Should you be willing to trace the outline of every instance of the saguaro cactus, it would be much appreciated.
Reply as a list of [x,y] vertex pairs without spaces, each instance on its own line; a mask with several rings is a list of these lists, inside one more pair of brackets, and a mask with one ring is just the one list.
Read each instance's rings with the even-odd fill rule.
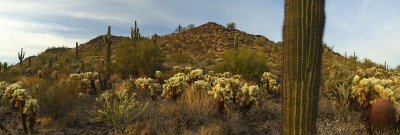
[[134,28],[131,27],[131,39],[130,39],[132,47],[136,46],[138,44],[140,36],[139,29],[137,26],[137,23],[135,19],[134,24]]
[[76,56],[75,55],[77,62],[79,59],[79,49],[78,42],[76,42],[75,54]]
[[106,35],[104,35],[103,40],[104,38],[104,42],[106,43],[106,60],[107,68],[106,66],[107,70],[107,76],[111,75],[110,74],[110,70],[111,56],[111,43],[112,45],[111,38],[111,26],[108,26],[108,30]]
[[6,61],[3,65],[3,72],[7,72],[8,68],[8,63]]
[[296,134],[312,135],[316,134],[317,105],[318,101],[318,93],[320,81],[322,52],[323,52],[322,43],[325,25],[325,0],[285,0],[285,9],[283,33],[283,98],[283,106],[282,111],[284,119],[283,122],[283,133],[286,135],[298,135]]
[[25,52],[23,52],[23,48],[21,48],[21,52],[18,52],[18,58],[20,61],[20,65],[22,68],[22,62],[25,56]]

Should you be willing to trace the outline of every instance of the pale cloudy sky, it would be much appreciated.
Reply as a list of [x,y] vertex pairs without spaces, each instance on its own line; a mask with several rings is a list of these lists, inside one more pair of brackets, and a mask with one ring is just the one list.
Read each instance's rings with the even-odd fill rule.
[[[280,41],[283,21],[283,0],[39,0],[1,0],[0,5],[0,61],[14,63],[18,62],[17,53],[23,47],[27,56],[34,55],[52,46],[64,46],[73,47],[76,41],[83,43],[106,32],[106,27],[110,24],[113,28],[113,35],[129,36],[129,29],[134,19],[138,21],[142,35],[161,34],[171,33],[179,23],[184,25],[193,24],[197,26],[210,21],[216,22],[224,25],[229,22],[236,22],[238,29],[254,34],[261,34],[274,41]],[[361,58],[367,57],[379,63],[386,61],[392,67],[400,64],[400,14],[400,0],[326,0],[327,22],[325,41],[330,45],[334,45],[334,50],[342,54],[355,52]]]

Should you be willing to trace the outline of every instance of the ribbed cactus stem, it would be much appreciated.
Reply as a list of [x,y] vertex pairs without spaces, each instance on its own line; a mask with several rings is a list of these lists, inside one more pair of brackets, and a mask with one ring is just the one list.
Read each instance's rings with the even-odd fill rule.
[[316,134],[316,127],[318,95],[321,73],[321,63],[323,48],[323,37],[325,25],[325,0],[285,0],[285,6],[283,36],[283,106],[282,115],[284,119],[283,122],[283,135],[312,135]]
[[25,51],[24,53],[23,48],[21,48],[21,52],[18,52],[18,58],[20,61],[20,65],[22,68],[22,62],[25,56]]
[[2,68],[3,66],[2,62],[0,62],[0,74],[2,72]]
[[75,55],[77,62],[79,59],[79,49],[78,42],[76,42],[76,46],[75,51],[76,55],[75,53],[76,57]]
[[8,63],[6,61],[3,65],[3,72],[7,72],[8,67]]
[[106,35],[104,36],[104,40],[106,44],[106,56],[107,74],[108,76],[112,73],[110,73],[111,55],[111,43],[112,45],[111,38],[111,26],[108,26],[108,30]]
[[84,71],[85,69],[85,62],[83,60],[81,63],[81,70]]
[[132,47],[136,46],[138,44],[140,36],[139,29],[137,26],[137,22],[135,19],[134,23],[134,27],[132,28],[131,26],[131,37],[130,39]]

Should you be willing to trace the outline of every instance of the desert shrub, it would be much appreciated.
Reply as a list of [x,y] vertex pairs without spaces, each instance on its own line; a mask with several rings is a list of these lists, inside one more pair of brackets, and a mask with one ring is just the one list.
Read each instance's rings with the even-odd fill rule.
[[223,61],[219,63],[217,63],[215,67],[215,71],[220,72],[230,72],[234,74],[242,75],[243,77],[244,78],[248,80],[259,81],[259,78],[263,72],[269,71],[269,67],[266,64],[266,58],[264,54],[260,52],[253,50],[248,49],[250,50],[240,50],[237,52],[234,50],[230,50],[225,52],[223,56]]
[[234,22],[230,22],[226,24],[226,28],[230,30],[234,30],[236,27],[236,23]]
[[258,46],[262,46],[270,44],[269,43],[266,39],[261,37],[257,37],[255,40],[254,38],[253,45]]
[[115,70],[120,72],[125,77],[129,77],[126,75],[130,75],[147,76],[154,77],[154,72],[158,70],[162,70],[163,69],[162,64],[164,60],[163,57],[163,53],[159,44],[155,44],[150,40],[141,40],[139,44],[133,48],[129,40],[123,40],[117,45],[115,46],[119,46],[118,50],[120,50],[116,54],[116,59],[118,64],[116,69]]
[[129,91],[123,90],[118,92],[107,91],[99,96],[96,100],[99,108],[97,112],[99,118],[106,121],[110,124],[114,126],[118,132],[118,133],[125,134],[128,128],[129,128],[128,125],[136,118],[146,109],[147,103],[143,105],[139,104],[136,100],[136,93],[130,93]]
[[342,120],[347,120],[347,119],[349,112],[349,106],[351,99],[351,82],[354,75],[354,72],[350,70],[346,66],[336,63],[332,64],[330,64],[323,67],[322,74],[322,80],[323,78],[322,87],[322,93],[324,97],[329,99],[334,111],[336,118]]
[[182,121],[184,127],[188,129],[193,129],[203,124],[208,123],[210,122],[210,118],[214,118],[218,117],[218,106],[213,97],[208,95],[207,92],[197,90],[192,87],[187,87],[182,94],[182,96],[178,99],[177,104],[179,107],[179,113],[180,121]]
[[173,62],[178,65],[190,63],[193,61],[193,58],[188,54],[180,51],[180,52],[175,53],[171,54],[169,59],[170,59],[171,62]]
[[70,83],[66,84],[60,83],[58,83],[54,85],[49,87],[44,86],[40,86],[38,91],[41,91],[38,95],[38,99],[41,104],[42,111],[42,114],[49,116],[53,119],[55,120],[59,120],[60,124],[67,124],[69,118],[66,118],[73,109],[75,109],[78,102],[77,97],[78,97],[78,93],[77,93],[73,90],[76,89],[76,83]]

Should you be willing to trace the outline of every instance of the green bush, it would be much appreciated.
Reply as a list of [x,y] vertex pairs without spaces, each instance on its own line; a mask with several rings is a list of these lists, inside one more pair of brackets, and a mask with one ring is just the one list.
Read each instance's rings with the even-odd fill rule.
[[236,74],[241,75],[246,79],[254,80],[255,81],[259,81],[259,77],[261,76],[263,72],[269,71],[269,68],[266,63],[267,61],[266,57],[263,53],[253,50],[249,49],[247,50],[241,50],[237,51],[233,50],[229,50],[225,52],[224,53],[222,62],[217,63],[214,70],[218,72],[231,72],[232,74]]
[[132,47],[129,41],[130,40],[124,40],[119,43],[120,44],[114,45],[119,47],[118,52],[116,55],[117,59],[117,65],[115,71],[119,71],[123,75],[149,76],[153,77],[155,72],[158,70],[162,70],[162,64],[164,60],[163,58],[163,54],[161,48],[159,44],[155,44],[150,40],[144,40],[142,39],[138,45],[134,47]]

